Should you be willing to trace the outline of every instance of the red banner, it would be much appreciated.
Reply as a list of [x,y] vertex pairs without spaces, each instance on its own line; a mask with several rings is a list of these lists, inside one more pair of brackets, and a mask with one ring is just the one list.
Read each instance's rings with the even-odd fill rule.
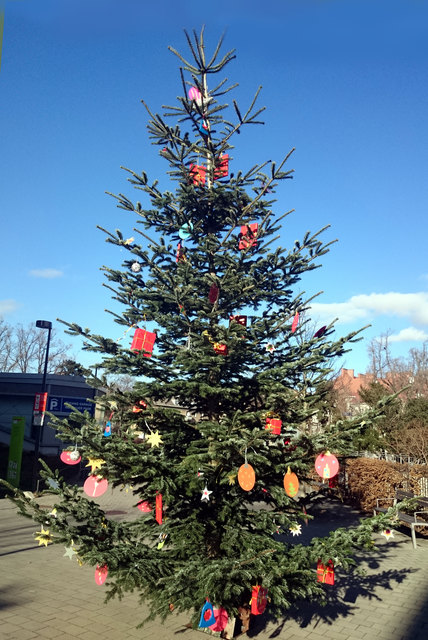
[[47,402],[47,398],[48,396],[47,392],[43,393],[39,392],[35,394],[34,406],[33,409],[36,412],[42,412],[42,413],[46,411]]

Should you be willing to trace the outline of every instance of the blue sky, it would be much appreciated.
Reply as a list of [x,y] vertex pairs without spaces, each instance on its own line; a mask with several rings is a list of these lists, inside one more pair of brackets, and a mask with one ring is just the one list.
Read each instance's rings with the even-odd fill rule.
[[[300,286],[309,294],[323,290],[311,313],[323,325],[338,316],[337,332],[341,335],[370,323],[364,338],[339,364],[363,373],[368,365],[367,342],[389,330],[393,355],[402,356],[428,338],[428,266],[426,262],[428,182],[428,2],[407,0],[271,0],[265,3],[220,0],[209,4],[189,0],[148,3],[137,0],[15,0],[3,1],[5,18],[0,77],[0,210],[2,226],[0,260],[1,272],[0,315],[11,324],[64,318],[116,339],[124,333],[103,310],[113,307],[99,267],[117,266],[126,255],[105,243],[97,224],[109,229],[119,228],[131,237],[134,217],[120,210],[104,191],[121,192],[136,200],[119,165],[146,172],[168,189],[164,162],[147,138],[147,116],[140,102],[143,97],[155,112],[164,104],[172,104],[181,90],[177,60],[166,48],[170,45],[185,52],[184,31],[206,25],[207,50],[225,30],[225,49],[237,48],[237,59],[227,68],[230,81],[240,82],[236,96],[242,107],[248,104],[259,84],[264,85],[259,104],[267,107],[264,127],[248,127],[235,142],[234,166],[244,169],[268,159],[280,160],[292,147],[296,148],[288,166],[295,169],[294,180],[285,182],[278,193],[277,214],[295,208],[283,227],[281,243],[289,247],[306,232],[332,224],[323,238],[340,240],[323,259],[323,267],[305,277]],[[71,343],[75,358],[88,365],[95,357],[81,354],[79,342],[62,335],[63,327],[55,322],[60,337]]]

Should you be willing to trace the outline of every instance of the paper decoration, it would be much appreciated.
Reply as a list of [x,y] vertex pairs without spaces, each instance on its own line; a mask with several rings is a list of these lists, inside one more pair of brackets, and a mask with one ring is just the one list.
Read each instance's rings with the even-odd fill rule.
[[210,496],[212,492],[213,491],[208,490],[206,485],[202,492],[201,499],[201,501],[207,501],[207,503],[210,499]]
[[265,610],[267,603],[267,595],[268,589],[258,585],[252,587],[251,608],[251,613],[254,615],[258,615],[262,614]]
[[137,352],[138,351],[144,351],[143,355],[148,358],[150,358],[152,354],[155,341],[157,336],[156,333],[150,332],[143,329],[137,328],[134,335],[131,346],[131,351]]
[[276,349],[275,350],[275,345],[272,343],[267,343],[266,348],[265,346],[266,351],[272,354]]
[[136,273],[140,272],[142,267],[140,263],[136,261],[133,264],[132,262],[131,268],[132,272]]
[[65,547],[65,552],[63,555],[63,557],[68,557],[71,561],[73,557],[75,554],[76,556],[76,551],[73,546],[73,542],[70,547]]
[[328,451],[321,454],[316,458],[315,465],[315,469],[319,476],[325,479],[332,478],[338,473],[339,469],[339,464],[337,458],[332,454]]
[[134,414],[135,413],[138,413],[142,411],[147,408],[147,403],[143,400],[141,400],[137,403],[139,404],[134,405],[132,410]]
[[314,335],[314,338],[318,338],[323,336],[326,331],[327,327],[326,326],[322,326]]
[[41,526],[41,531],[37,532],[36,531],[35,540],[39,541],[39,546],[44,545],[46,548],[48,544],[52,542],[52,539],[50,535],[50,531],[46,530],[42,527]]
[[234,316],[230,316],[229,319],[229,326],[234,322],[241,325],[242,326],[246,327],[247,325],[247,316],[243,315],[236,315]]
[[84,466],[89,467],[91,467],[91,474],[93,474],[96,470],[101,468],[101,466],[106,463],[103,459],[99,458],[88,458],[88,464]]
[[254,487],[256,479],[255,472],[252,466],[246,463],[239,468],[238,475],[238,482],[242,489],[246,491],[250,491]]
[[332,560],[330,559],[326,565],[325,565],[319,560],[317,564],[317,581],[325,584],[334,585],[334,565]]
[[160,550],[162,549],[164,545],[168,534],[164,533],[161,533],[158,538],[159,541],[157,545],[157,549]]
[[222,343],[214,342],[213,345],[214,351],[218,354],[226,356],[228,352],[228,348],[226,344]]
[[127,246],[131,245],[134,240],[134,237],[131,237],[123,241],[123,243],[126,247]]
[[294,333],[296,330],[298,325],[299,319],[299,314],[297,311],[296,313],[293,320],[291,328],[291,332]]
[[159,447],[163,442],[158,430],[155,432],[151,431],[149,435],[145,438],[147,442],[152,446],[150,447]]
[[293,537],[296,536],[301,535],[301,524],[293,524],[289,529],[290,532],[292,533]]
[[242,225],[241,228],[239,244],[239,250],[244,250],[248,248],[255,247],[257,246],[258,223],[252,223],[249,225]]
[[212,604],[207,599],[202,609],[199,624],[199,628],[207,628],[214,624],[215,624],[216,620],[214,614],[214,610]]
[[78,451],[74,450],[70,451],[64,450],[60,455],[60,457],[61,461],[68,465],[73,465],[77,464],[81,461],[81,457]]
[[106,492],[108,487],[108,483],[107,479],[101,477],[96,475],[90,475],[85,481],[83,487],[84,491],[88,496],[93,497],[98,497],[102,495]]
[[285,475],[283,481],[286,494],[290,497],[295,497],[299,490],[299,481],[297,475],[291,470],[289,466]]
[[57,517],[57,509],[54,507],[49,513],[48,511],[48,515],[49,515],[55,518]]
[[219,295],[219,289],[217,285],[216,284],[212,284],[210,288],[208,297],[209,301],[211,304],[215,304],[215,302],[217,302]]
[[137,504],[137,508],[144,513],[150,513],[152,510],[152,508],[148,501],[142,501]]
[[381,535],[384,536],[387,541],[388,541],[392,538],[394,538],[394,531],[389,529],[388,529],[381,531]]
[[48,484],[50,488],[55,490],[59,488],[59,483],[55,480],[51,478],[48,478],[47,480],[47,484]]
[[219,632],[223,630],[226,626],[228,621],[228,613],[224,608],[220,607],[220,608],[214,610],[215,623],[209,626],[210,630]]
[[191,222],[189,224],[185,223],[179,230],[178,233],[179,237],[183,240],[187,240],[191,238],[191,232],[193,229],[193,225]]
[[277,414],[268,414],[266,417],[266,423],[265,428],[266,430],[270,430],[272,434],[276,435],[280,435],[281,431],[282,421]]
[[202,101],[202,96],[200,90],[196,87],[192,86],[188,91],[188,95],[189,99],[198,103],[198,104]]
[[223,154],[220,158],[220,163],[214,170],[214,179],[220,179],[228,176],[229,168],[229,155],[227,154]]
[[178,243],[176,254],[176,263],[183,262],[187,261],[186,260],[182,243]]
[[[198,131],[200,132],[202,136],[207,137],[209,134],[209,132],[207,124],[204,122],[198,124]],[[213,133],[214,133],[214,131],[210,132]]]
[[103,434],[106,437],[110,437],[112,433],[111,430],[111,422],[107,420]]
[[158,492],[156,495],[155,514],[155,518],[158,524],[162,525],[163,518],[162,511],[163,507],[162,498],[162,494]]
[[97,564],[95,571],[95,581],[97,585],[103,585],[107,578],[108,574],[108,568],[107,564],[101,566]]
[[192,164],[190,164],[189,169],[189,176],[194,185],[205,184],[206,178],[206,168],[203,166]]

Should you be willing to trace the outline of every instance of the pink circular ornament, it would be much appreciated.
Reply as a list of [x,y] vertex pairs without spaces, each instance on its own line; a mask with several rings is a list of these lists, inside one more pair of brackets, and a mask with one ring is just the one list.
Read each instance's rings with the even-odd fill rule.
[[201,100],[201,92],[195,87],[191,87],[188,92],[189,99],[197,102]]
[[84,491],[88,496],[93,497],[98,497],[102,495],[106,492],[108,487],[108,483],[107,479],[94,475],[90,475],[86,480],[83,486]]
[[81,461],[81,457],[78,451],[74,450],[72,451],[68,451],[65,450],[60,454],[60,458],[62,462],[69,465],[73,465],[77,464]]
[[151,506],[148,501],[143,501],[137,504],[138,509],[144,513],[150,513],[152,510]]
[[316,458],[315,465],[315,469],[319,476],[325,479],[332,478],[338,473],[339,469],[339,463],[336,457],[328,451],[321,454]]
[[102,585],[106,581],[108,573],[108,566],[106,565],[101,566],[97,565],[96,567],[95,574],[95,581],[97,585]]
[[214,631],[222,631],[226,627],[228,620],[228,613],[224,608],[220,607],[219,609],[214,609],[215,623],[209,626],[210,629]]

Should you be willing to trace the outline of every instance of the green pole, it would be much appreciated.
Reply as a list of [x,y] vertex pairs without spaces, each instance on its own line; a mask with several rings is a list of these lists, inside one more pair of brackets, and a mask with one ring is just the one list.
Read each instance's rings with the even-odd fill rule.
[[9,483],[18,488],[20,481],[22,455],[25,429],[25,417],[21,416],[16,416],[12,418],[12,425],[9,449],[9,454],[6,479]]

